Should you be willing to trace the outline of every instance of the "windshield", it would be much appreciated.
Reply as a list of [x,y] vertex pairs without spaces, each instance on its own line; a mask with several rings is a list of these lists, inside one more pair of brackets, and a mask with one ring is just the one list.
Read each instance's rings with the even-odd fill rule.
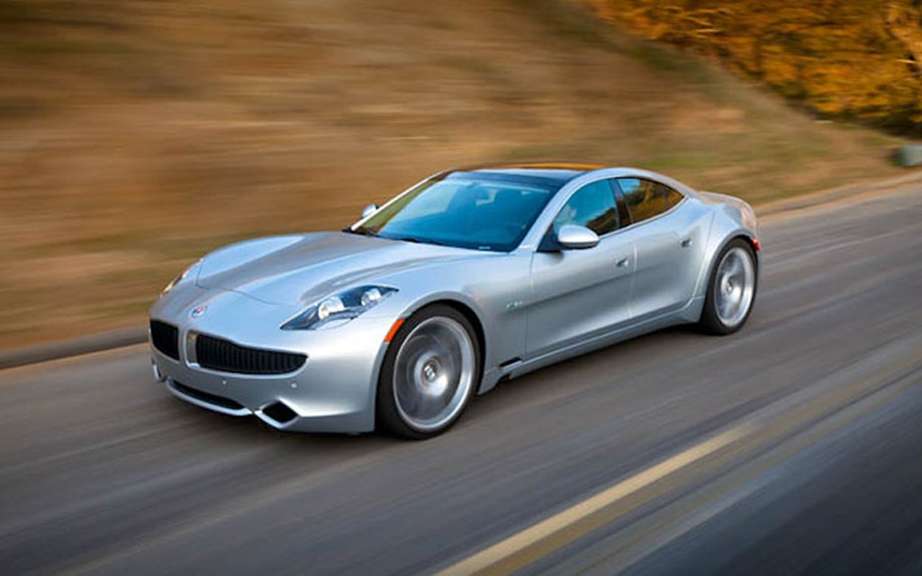
[[510,175],[455,172],[442,179],[423,183],[394,202],[384,207],[362,224],[351,229],[355,233],[376,235],[384,238],[436,244],[491,251],[510,251],[516,248],[560,184],[540,178]]

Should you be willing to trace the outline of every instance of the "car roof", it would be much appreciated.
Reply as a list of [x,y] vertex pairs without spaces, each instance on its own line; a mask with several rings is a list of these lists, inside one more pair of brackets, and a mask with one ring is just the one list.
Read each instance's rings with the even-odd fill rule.
[[606,167],[600,164],[565,162],[528,162],[521,163],[486,164],[456,169],[446,172],[443,176],[449,176],[453,174],[488,174],[500,176],[524,177],[540,179],[560,186],[573,179],[588,172]]

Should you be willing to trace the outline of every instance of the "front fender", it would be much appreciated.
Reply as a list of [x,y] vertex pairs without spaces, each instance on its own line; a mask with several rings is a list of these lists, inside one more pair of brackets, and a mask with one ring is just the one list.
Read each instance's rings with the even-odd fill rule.
[[483,337],[483,351],[484,373],[480,393],[490,390],[498,379],[499,365],[523,358],[526,338],[526,302],[530,293],[530,273],[531,253],[511,253],[473,257],[461,263],[435,264],[428,267],[380,278],[382,282],[398,287],[398,294],[380,307],[380,313],[386,313],[395,317],[407,318],[422,308],[437,302],[447,302],[462,306],[471,313],[479,324]]

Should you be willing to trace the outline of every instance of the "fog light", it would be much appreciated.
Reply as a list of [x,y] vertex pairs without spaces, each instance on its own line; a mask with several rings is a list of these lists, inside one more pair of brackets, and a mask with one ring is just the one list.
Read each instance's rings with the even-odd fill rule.
[[161,372],[158,365],[152,357],[151,361],[151,365],[154,378],[158,382],[162,382],[166,380],[166,376]]

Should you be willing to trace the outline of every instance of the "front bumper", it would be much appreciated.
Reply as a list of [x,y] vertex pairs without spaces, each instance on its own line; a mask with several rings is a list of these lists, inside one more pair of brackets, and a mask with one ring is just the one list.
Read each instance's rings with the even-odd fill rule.
[[[313,331],[281,331],[278,326],[298,311],[290,307],[267,304],[235,292],[216,292],[190,287],[181,294],[170,294],[155,304],[150,317],[178,327],[179,359],[173,359],[151,345],[154,374],[177,397],[195,405],[221,413],[236,416],[254,415],[274,428],[293,431],[359,433],[373,430],[377,376],[386,348],[384,341],[394,319],[383,317],[360,317],[339,326]],[[244,347],[305,354],[308,360],[295,372],[279,375],[258,375],[221,372],[204,368],[195,363],[190,334],[205,334],[225,339]],[[208,308],[199,318],[192,318],[189,311],[204,306]]]

